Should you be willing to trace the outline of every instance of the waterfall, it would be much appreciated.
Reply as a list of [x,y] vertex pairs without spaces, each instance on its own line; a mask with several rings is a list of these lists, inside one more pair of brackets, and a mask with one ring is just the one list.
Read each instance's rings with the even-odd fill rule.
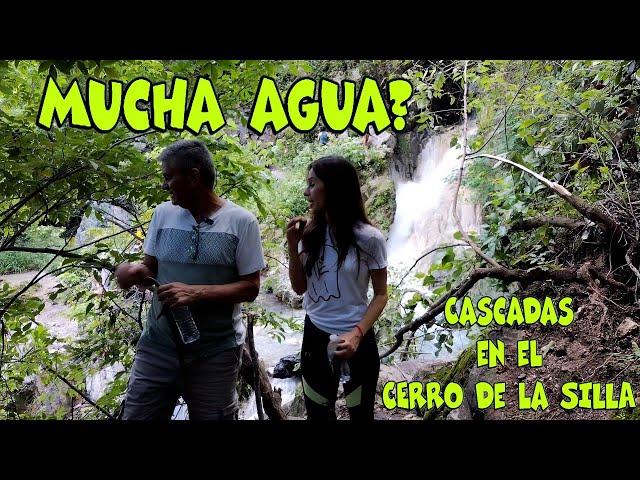
[[[462,149],[460,145],[450,146],[452,139],[461,136],[461,127],[455,127],[430,138],[420,152],[415,173],[412,180],[406,181],[394,174],[394,181],[396,188],[396,210],[394,220],[390,230],[388,241],[388,262],[394,270],[407,270],[421,254],[444,243],[461,243],[453,239],[453,234],[458,230],[452,214],[452,209],[455,192],[455,183],[447,180],[454,178],[458,171]],[[458,210],[463,227],[467,231],[479,231],[481,220],[479,206],[471,204],[466,197],[464,188],[461,188],[458,201]],[[430,259],[426,258],[417,265],[418,269],[425,269],[430,263]],[[469,137],[474,132],[470,130]]]
[[[461,144],[462,126],[456,126],[429,138],[419,154],[416,169],[410,181],[394,173],[393,178],[396,189],[396,210],[393,223],[390,230],[387,245],[390,283],[396,284],[421,255],[438,246],[448,244],[461,244],[454,237],[457,227],[452,210],[455,193],[455,180],[460,165],[462,150]],[[462,186],[458,198],[458,211],[461,223],[466,232],[481,232],[481,210],[479,205],[471,204],[467,193]],[[416,289],[424,295],[429,295],[430,291],[414,274],[427,271],[436,257],[435,252],[420,261],[402,283],[403,288],[410,289],[403,297],[403,302],[412,296]],[[438,359],[454,360],[471,341],[467,336],[467,330],[453,330],[453,344],[451,353],[443,349],[438,355]],[[434,341],[422,341],[418,349],[422,359],[436,358]],[[426,307],[421,301],[415,309],[415,319],[426,311]],[[427,332],[438,335],[444,329],[434,324]],[[467,137],[472,136],[477,128],[472,124]],[[454,142],[456,136],[459,140]]]

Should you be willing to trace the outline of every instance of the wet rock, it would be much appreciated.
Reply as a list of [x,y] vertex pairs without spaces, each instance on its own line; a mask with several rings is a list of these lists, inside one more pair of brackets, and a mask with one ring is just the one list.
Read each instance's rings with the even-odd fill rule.
[[390,160],[391,170],[401,179],[405,181],[412,180],[414,173],[417,168],[419,161],[419,156],[428,135],[424,133],[411,131],[405,133],[399,134],[395,142],[393,152]]
[[300,353],[298,353],[286,356],[280,359],[273,369],[273,378],[288,378],[301,375],[300,364]]
[[279,300],[293,308],[298,309],[302,307],[303,299],[303,295],[297,295],[291,288],[286,285],[281,284],[274,288],[274,294]]

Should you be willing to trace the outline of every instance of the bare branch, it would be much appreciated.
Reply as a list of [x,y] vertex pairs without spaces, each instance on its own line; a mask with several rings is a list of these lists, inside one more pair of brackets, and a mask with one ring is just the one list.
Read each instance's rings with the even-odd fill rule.
[[74,248],[67,251],[68,252],[73,252],[92,245],[121,234],[123,233],[130,232],[139,228],[144,225],[151,222],[148,221],[143,223],[120,231],[106,236]]
[[527,284],[535,281],[552,280],[561,283],[573,282],[577,281],[587,283],[586,271],[572,268],[549,271],[537,267],[529,270],[518,270],[499,267],[497,268],[480,268],[473,270],[465,280],[449,292],[443,295],[429,308],[425,314],[399,329],[395,336],[396,340],[392,347],[380,355],[381,359],[390,355],[401,346],[405,334],[410,331],[414,331],[424,325],[428,328],[434,323],[437,316],[444,311],[447,299],[452,296],[459,297],[465,294],[480,280],[486,278],[494,278],[509,282],[519,282]]
[[482,153],[467,157],[470,159],[485,157],[509,164],[533,176],[547,187],[557,194],[566,201],[580,213],[587,218],[602,226],[605,230],[613,236],[624,231],[623,227],[613,218],[609,216],[598,208],[585,202],[581,197],[574,195],[563,186],[555,182],[550,181],[540,174],[535,172],[520,164],[499,156]]
[[86,401],[95,408],[112,420],[116,420],[114,416],[106,410],[93,401],[83,392],[76,387],[68,380],[51,367],[45,366],[46,370],[53,374],[64,383],[71,389],[82,397]]
[[86,164],[66,172],[60,173],[53,176],[39,187],[26,196],[19,202],[3,213],[3,217],[0,221],[0,226],[4,225],[11,217],[17,213],[19,209],[23,207],[27,202],[39,194],[54,183],[72,176],[86,168]]
[[272,256],[265,254],[264,255],[264,256],[273,260],[277,262],[285,268],[288,269],[288,265],[284,264],[283,262],[276,258]]
[[[523,82],[515,94],[513,98],[508,106],[499,122],[497,123],[495,128],[493,132],[483,144],[483,145],[473,152],[468,155],[473,155],[478,153],[482,151],[489,143],[496,133],[503,121],[506,132],[506,119],[508,112],[513,105],[518,96],[526,84],[531,68],[533,62],[529,62],[529,67],[526,74]],[[466,113],[466,107],[465,109],[465,115]]]

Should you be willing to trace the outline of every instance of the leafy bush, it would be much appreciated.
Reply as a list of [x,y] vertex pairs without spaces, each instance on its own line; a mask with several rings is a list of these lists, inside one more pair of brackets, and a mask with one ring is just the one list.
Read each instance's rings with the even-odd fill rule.
[[[32,270],[39,270],[51,259],[51,255],[47,254],[20,252],[2,252],[0,255],[0,274],[20,273]],[[28,230],[23,240],[15,242],[17,246],[28,247],[42,247],[53,248],[60,247],[65,243],[59,236],[63,230],[55,227],[39,226]]]

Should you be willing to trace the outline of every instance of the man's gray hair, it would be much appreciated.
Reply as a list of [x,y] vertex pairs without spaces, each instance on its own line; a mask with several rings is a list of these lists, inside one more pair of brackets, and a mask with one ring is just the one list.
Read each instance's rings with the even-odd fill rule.
[[198,140],[180,140],[170,145],[163,150],[158,159],[163,163],[167,162],[184,172],[188,171],[193,168],[197,168],[204,184],[208,187],[213,189],[216,182],[216,173],[211,154],[204,143]]

